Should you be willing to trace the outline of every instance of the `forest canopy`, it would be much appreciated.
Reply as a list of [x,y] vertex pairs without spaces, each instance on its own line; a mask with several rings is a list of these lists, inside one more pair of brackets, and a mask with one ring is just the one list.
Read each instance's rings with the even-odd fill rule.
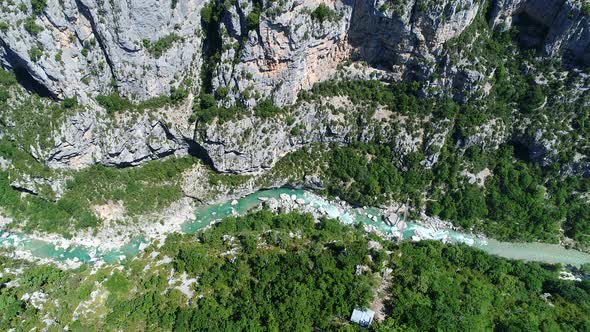
[[[27,330],[45,327],[48,318],[57,329],[68,326],[71,331],[121,330],[132,331],[196,331],[200,330],[261,331],[358,330],[347,321],[354,308],[371,306],[377,298],[374,290],[381,284],[385,268],[391,269],[386,280],[385,321],[372,323],[371,331],[405,330],[410,331],[439,330],[505,330],[512,326],[522,330],[560,330],[581,331],[590,329],[590,282],[559,281],[556,274],[561,267],[513,261],[488,255],[479,250],[462,245],[444,245],[438,242],[403,243],[397,244],[380,238],[357,227],[347,226],[331,218],[315,222],[312,216],[298,213],[276,214],[264,210],[241,217],[230,217],[195,235],[171,235],[159,249],[155,244],[137,259],[125,261],[122,266],[107,266],[95,269],[85,266],[73,271],[63,271],[48,265],[37,266],[0,256],[0,263],[5,269],[0,279],[0,330]],[[49,300],[42,303],[31,299],[34,293]]]

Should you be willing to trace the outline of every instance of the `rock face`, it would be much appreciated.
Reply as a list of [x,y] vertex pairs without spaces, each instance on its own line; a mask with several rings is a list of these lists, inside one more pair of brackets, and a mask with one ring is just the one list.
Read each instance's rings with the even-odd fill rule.
[[[67,118],[55,136],[55,146],[37,153],[53,168],[80,168],[96,163],[117,166],[129,166],[173,154],[182,155],[195,148],[205,153],[219,172],[254,173],[269,169],[282,155],[312,143],[346,143],[353,140],[370,141],[377,133],[401,155],[420,150],[425,151],[424,167],[431,167],[437,162],[440,148],[448,137],[452,124],[441,123],[409,133],[403,117],[392,119],[392,115],[377,111],[378,125],[359,125],[357,118],[327,111],[314,104],[302,103],[289,115],[266,119],[253,117],[209,125],[199,124],[194,132],[189,120],[192,97],[184,104],[157,114],[125,115],[110,120],[93,100],[94,96],[116,91],[133,100],[142,100],[167,94],[185,80],[193,80],[193,93],[197,93],[209,36],[201,27],[201,13],[206,0],[141,0],[113,1],[91,0],[48,0],[43,8],[33,7],[30,0],[0,2],[0,64],[13,69],[28,87],[55,98],[77,97],[88,109]],[[364,61],[382,69],[391,78],[401,80],[422,80],[427,86],[457,92],[456,100],[468,99],[467,91],[484,93],[485,75],[468,64],[453,64],[445,45],[484,15],[492,26],[519,27],[521,45],[541,50],[546,56],[561,56],[573,66],[590,64],[590,18],[582,13],[579,0],[491,0],[487,13],[482,13],[482,0],[404,0],[357,0],[331,1],[309,0],[261,1],[237,0],[215,3],[222,7],[219,24],[219,61],[212,70],[212,92],[225,96],[219,105],[229,106],[239,103],[250,107],[269,97],[278,105],[293,105],[299,92],[309,88],[316,82],[333,77],[338,66],[348,59]],[[534,159],[550,160],[551,140],[542,135],[513,133],[504,128],[481,127],[481,131],[458,142],[460,148],[475,144],[494,147],[509,139],[530,146],[539,146]],[[396,130],[389,130],[397,121]]]
[[157,159],[170,155],[186,155],[190,147],[193,128],[189,125],[187,120],[191,111],[191,105],[178,106],[173,110],[165,110],[160,114],[155,115],[146,113],[138,115],[126,115],[106,120],[103,113],[92,110],[79,113],[66,119],[55,138],[55,147],[46,153],[44,157],[48,166],[54,168],[68,168],[79,169],[97,163],[112,166],[134,166],[146,161]]
[[[39,177],[32,177],[27,174],[23,174],[22,177],[11,182],[11,187],[21,192],[33,195],[40,196],[51,199],[58,199],[62,196],[65,191],[66,185],[66,180],[62,178],[63,179],[47,179]],[[46,193],[53,193],[54,197],[47,197]]]
[[[327,7],[334,12],[334,17],[320,21],[312,15],[321,2],[313,0],[290,0],[281,5],[271,2],[266,9],[267,15],[262,15],[259,30],[249,30],[245,19],[252,10],[252,3],[239,1],[228,10],[222,22],[222,33],[223,45],[240,45],[236,47],[228,47],[222,54],[214,84],[216,88],[225,87],[231,91],[231,102],[237,99],[246,104],[254,104],[253,96],[255,92],[265,97],[272,97],[276,104],[291,104],[300,90],[309,88],[316,82],[330,77],[342,61],[350,58],[384,66],[395,73],[398,79],[415,76],[423,78],[431,76],[436,67],[431,65],[440,61],[444,43],[460,34],[473,22],[480,8],[479,2],[474,0],[450,1],[437,2],[433,5],[424,6],[420,0],[410,1],[393,6],[386,1],[373,2],[365,0],[328,2]],[[457,85],[473,76],[468,73],[461,73],[458,83],[450,80],[449,84]]]
[[[114,85],[123,95],[136,99],[144,99],[166,94],[185,78],[197,78],[200,64],[201,40],[199,33],[200,11],[205,1],[176,0],[172,1],[145,0],[131,1],[65,0],[48,0],[45,8],[33,9],[29,0],[0,3],[0,22],[4,22],[10,27],[0,30],[0,61],[4,67],[13,68],[24,79],[35,83],[37,91],[59,98],[77,96],[86,101],[91,96],[110,93]],[[20,10],[21,6],[25,6],[27,10]]]
[[204,125],[196,129],[195,141],[205,149],[211,159],[216,170],[223,172],[243,173],[248,172],[257,172],[271,167],[279,158],[287,153],[300,148],[311,143],[346,142],[352,138],[352,129],[345,123],[344,118],[326,111],[322,111],[319,106],[305,103],[293,113],[291,124],[287,124],[285,116],[270,119],[246,118],[221,124]]
[[[257,26],[251,26],[250,17],[258,5],[248,0],[241,0],[225,4],[220,27],[221,44],[221,60],[213,76],[213,88],[228,88],[231,102],[240,101],[248,105],[254,104],[253,95],[270,96],[279,104],[292,104],[300,90],[309,88],[315,82],[328,78],[343,60],[352,58],[384,66],[402,78],[428,78],[439,64],[444,67],[445,59],[444,44],[464,31],[475,19],[482,7],[479,0],[445,0],[441,1],[411,0],[393,3],[388,0],[371,1],[365,0],[324,2],[316,0],[289,0],[281,2],[262,2]],[[88,97],[113,92],[113,85],[123,95],[132,99],[141,100],[166,94],[186,78],[198,82],[202,59],[204,32],[201,27],[201,10],[207,1],[172,0],[168,1],[151,0],[109,1],[87,0],[48,0],[43,8],[33,8],[30,0],[1,3],[0,20],[8,27],[0,30],[0,61],[4,67],[12,68],[37,91],[59,98],[77,96],[87,101]],[[490,3],[489,18],[492,25],[518,26],[523,33],[521,39],[524,46],[540,48],[548,56],[563,55],[566,60],[583,65],[590,64],[590,18],[581,13],[579,0],[495,0]],[[475,72],[449,70],[447,77],[449,86],[456,87],[480,79]],[[334,14],[321,19],[313,14],[320,4],[325,4]]]
[[386,0],[373,1],[360,0],[356,1],[349,34],[351,44],[357,48],[361,59],[371,62],[384,64],[403,71],[408,64],[418,65],[417,60],[425,59],[433,62],[444,43],[462,32],[472,23],[478,12],[480,5],[478,0],[446,0],[429,3],[425,1],[417,0],[405,1],[401,4],[394,4]]
[[500,119],[493,119],[477,128],[475,134],[467,135],[463,138],[458,140],[457,145],[462,148],[467,148],[471,146],[478,146],[483,149],[493,150],[498,149],[500,145],[506,142],[510,139],[510,128]]
[[[236,2],[226,13],[221,24],[223,45],[238,45],[224,51],[213,83],[216,88],[223,87],[234,90],[233,99],[241,98],[244,103],[253,103],[254,92],[266,96],[272,96],[276,104],[289,104],[294,102],[299,91],[310,88],[315,82],[326,78],[335,71],[338,64],[350,56],[350,46],[347,42],[347,35],[352,7],[342,2],[328,2],[328,7],[335,12],[335,16],[322,21],[313,18],[310,13],[318,7],[321,2],[316,0],[290,0],[279,2],[270,2],[265,4],[265,14],[261,15],[258,29],[250,29],[246,18],[253,12],[253,2],[241,0]],[[252,91],[249,95],[243,91]]]
[[518,27],[521,32],[520,40],[524,47],[540,49],[547,56],[555,56],[562,55],[566,61],[573,65],[588,66],[590,62],[590,16],[585,16],[580,7],[580,1],[572,0],[495,0],[492,6],[490,23],[494,26],[503,26],[507,28],[514,26]]
[[[206,150],[215,169],[220,172],[241,173],[254,173],[270,169],[281,157],[288,153],[314,143],[334,143],[342,145],[355,141],[369,142],[377,138],[381,144],[389,144],[401,157],[425,147],[425,159],[422,164],[426,167],[431,167],[437,162],[440,151],[453,124],[448,121],[435,124],[427,124],[427,120],[412,124],[418,126],[417,131],[410,131],[406,125],[410,121],[406,118],[382,109],[377,110],[371,119],[364,119],[359,124],[359,118],[366,109],[361,105],[354,105],[346,98],[334,97],[324,99],[319,103],[303,103],[287,115],[282,115],[267,119],[250,117],[239,120],[225,122],[221,124],[217,122],[209,125],[198,125],[194,140]],[[346,109],[345,113],[333,112],[329,109],[338,107]]]

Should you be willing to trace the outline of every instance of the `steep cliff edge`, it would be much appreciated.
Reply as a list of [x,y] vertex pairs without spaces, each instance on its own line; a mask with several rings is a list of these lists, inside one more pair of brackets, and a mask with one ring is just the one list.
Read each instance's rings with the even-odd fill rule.
[[[284,154],[312,143],[346,143],[357,140],[371,141],[374,129],[389,121],[404,127],[398,115],[381,115],[360,129],[357,116],[365,110],[349,103],[343,107],[349,111],[346,117],[326,111],[324,102],[295,104],[299,95],[321,80],[380,79],[390,82],[420,82],[419,95],[449,96],[462,103],[483,98],[499,84],[497,65],[482,58],[483,49],[473,41],[492,33],[478,28],[482,19],[498,31],[514,27],[521,47],[537,49],[540,58],[560,60],[575,74],[589,62],[590,38],[589,18],[578,1],[500,0],[486,2],[471,0],[337,1],[293,0],[278,2],[250,1],[214,2],[178,0],[170,1],[151,1],[38,0],[0,3],[0,60],[3,66],[13,70],[25,87],[56,99],[77,97],[84,110],[65,116],[46,143],[24,146],[51,168],[77,169],[97,163],[112,166],[131,166],[170,155],[197,154],[207,159],[220,172],[247,173],[267,170]],[[549,163],[556,152],[554,133],[526,128],[531,119],[520,119],[509,126],[504,122],[500,142],[516,141],[533,148],[535,158]],[[191,93],[181,102],[141,113],[105,110],[94,99],[100,95],[122,96],[135,102],[168,96],[179,86]],[[386,133],[384,142],[410,148],[399,151],[425,151],[424,165],[430,166],[438,160],[430,147],[442,145],[453,129],[443,126],[436,142],[414,129],[408,137],[396,131]],[[227,113],[237,106],[245,116],[225,121],[194,121],[191,110],[205,93],[216,97],[215,104]],[[489,124],[481,124],[482,131],[454,138],[463,148],[492,138]],[[290,110],[267,119],[260,118],[253,109],[264,100]],[[579,94],[588,89],[584,74],[580,73]],[[533,69],[528,72],[542,84],[546,78]],[[212,29],[203,28],[203,20],[208,20]]]
[[[310,88],[314,83],[330,77],[340,63],[350,59],[367,62],[395,73],[398,79],[430,80],[448,55],[444,44],[466,31],[478,15],[486,15],[492,27],[518,27],[523,46],[539,48],[545,56],[555,57],[562,56],[569,64],[588,65],[590,48],[590,18],[582,12],[581,4],[574,0],[499,0],[484,2],[476,0],[444,1],[413,0],[372,2],[365,0],[324,2],[313,0],[272,2],[242,1],[214,4],[222,7],[219,12],[220,56],[213,77],[213,89],[228,89],[231,103],[237,100],[248,105],[255,104],[254,95],[271,96],[278,105],[294,103],[298,91]],[[201,25],[201,11],[207,2],[182,0],[109,2],[89,0],[24,0],[1,3],[0,60],[4,67],[15,69],[24,81],[31,81],[39,91],[57,98],[80,96],[85,102],[91,97],[116,91],[130,99],[141,100],[167,94],[185,80],[198,82],[203,53],[203,41],[207,36]]]

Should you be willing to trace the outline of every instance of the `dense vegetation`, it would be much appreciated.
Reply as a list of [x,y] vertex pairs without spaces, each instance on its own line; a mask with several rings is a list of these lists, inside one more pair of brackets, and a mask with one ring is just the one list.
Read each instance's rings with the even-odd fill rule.
[[201,94],[197,103],[193,104],[193,114],[191,120],[194,121],[198,121],[204,123],[209,123],[216,119],[221,123],[222,123],[228,120],[234,120],[246,114],[246,110],[242,107],[238,106],[226,107],[222,107],[218,106],[214,94]]
[[[192,242],[169,240],[163,248],[165,253],[176,257],[174,265],[178,271],[185,271],[190,275],[200,275],[197,293],[210,295],[194,301],[194,307],[179,311],[175,325],[176,328],[224,330],[267,329],[307,330],[314,326],[325,328],[335,323],[334,318],[345,320],[355,305],[364,306],[371,297],[371,274],[355,275],[355,267],[359,264],[368,264],[375,272],[381,267],[370,263],[366,236],[362,230],[348,231],[335,220],[326,220],[316,225],[311,216],[294,214],[273,216],[270,212],[262,212],[236,219],[230,218],[215,226],[213,230],[204,232],[199,238],[201,245],[197,246]],[[211,255],[229,253],[221,262]],[[230,254],[237,249],[238,255]]]
[[363,205],[375,205],[386,202],[393,197],[394,192],[397,198],[401,198],[402,193],[409,195],[420,194],[419,188],[423,188],[425,179],[418,173],[419,165],[414,164],[403,174],[393,163],[393,155],[392,150],[384,146],[358,144],[348,147],[336,148],[329,152],[329,167],[327,173],[329,184],[327,188],[330,194],[343,198],[348,201]]
[[[65,273],[54,268],[44,266],[27,269],[22,275],[0,277],[0,284],[4,285],[11,280],[19,280],[20,287],[0,287],[0,307],[3,317],[0,321],[0,329],[5,330],[14,327],[21,330],[41,325],[44,314],[49,313],[59,327],[67,325],[74,331],[105,330],[172,330],[177,331],[200,330],[309,330],[313,327],[328,328],[345,323],[354,307],[367,305],[372,295],[373,273],[380,270],[380,260],[371,261],[370,254],[377,258],[377,251],[368,249],[368,237],[363,231],[344,227],[335,220],[326,220],[317,225],[310,215],[291,214],[274,216],[269,212],[260,212],[246,217],[230,218],[195,236],[171,236],[158,251],[156,261],[171,256],[172,262],[155,265],[147,253],[142,259],[127,262],[122,272],[108,266],[91,275],[85,268],[73,273]],[[40,311],[21,299],[24,292],[43,291],[51,299],[58,299],[59,306],[49,300]],[[175,280],[197,279],[197,283],[188,283],[187,290],[192,294],[192,300],[168,282],[172,268]],[[355,274],[357,264],[366,264],[370,269],[362,274]],[[88,309],[75,310],[81,301],[88,301]],[[9,266],[7,258],[0,258],[5,266]],[[77,319],[73,319],[73,312],[78,310]]]
[[323,220],[317,224],[310,215],[292,214],[274,215],[266,210],[237,218],[229,218],[195,235],[171,235],[161,248],[151,247],[137,259],[125,261],[122,266],[108,266],[92,270],[85,266],[73,271],[63,271],[51,266],[33,266],[0,256],[0,263],[4,268],[0,281],[0,329],[30,330],[34,328],[41,329],[48,323],[58,331],[67,325],[71,331],[121,330],[126,331],[162,330],[183,331],[216,330],[298,331],[319,329],[352,331],[359,329],[348,322],[352,308],[368,306],[375,300],[374,291],[381,282],[385,266],[392,269],[385,281],[385,322],[374,322],[370,330],[380,331],[403,330],[505,330],[511,328],[522,330],[587,330],[590,326],[590,282],[561,281],[556,278],[558,267],[512,261],[494,257],[465,246],[446,246],[436,242],[394,244],[334,220]]
[[34,15],[40,15],[47,5],[46,0],[32,0],[31,3],[32,11]]
[[[63,196],[56,200],[53,191],[48,187],[36,194],[23,195],[12,188],[12,183],[19,173],[14,171],[0,172],[0,207],[15,219],[15,223],[28,230],[37,230],[47,232],[55,232],[67,235],[73,230],[98,227],[101,222],[94,213],[93,207],[109,203],[119,204],[124,208],[126,218],[162,209],[183,196],[179,185],[181,173],[196,161],[189,158],[147,163],[142,167],[120,170],[102,166],[94,166],[82,171],[63,174],[60,176],[69,176]],[[51,176],[50,172],[46,170],[28,155],[19,150],[0,142],[0,156],[13,160],[18,168],[18,163],[37,166],[34,176]]]
[[[428,208],[431,213],[456,221],[465,228],[475,227],[483,230],[487,233],[502,239],[517,239],[530,241],[537,239],[554,242],[558,239],[561,222],[565,217],[566,197],[574,197],[576,191],[588,185],[588,181],[573,177],[571,181],[573,187],[566,189],[568,191],[553,191],[557,188],[545,188],[546,182],[561,177],[550,170],[544,170],[517,159],[511,146],[505,146],[495,153],[476,157],[467,156],[462,162],[474,164],[483,163],[481,159],[488,158],[484,165],[493,175],[487,178],[483,189],[465,183],[461,184],[457,167],[459,161],[450,160],[451,165],[441,164],[434,168],[436,188],[432,194],[437,200],[429,202]],[[474,170],[483,169],[484,166],[480,166]],[[580,220],[580,223],[588,222]]]
[[[409,154],[399,162],[400,156],[389,146],[370,143],[355,143],[345,147],[333,146],[329,149],[314,147],[290,154],[278,163],[269,178],[287,178],[292,183],[302,183],[307,175],[320,175],[325,189],[325,193],[342,198],[357,205],[374,206],[386,204],[392,200],[410,203],[415,214],[423,209],[429,214],[453,221],[457,226],[483,232],[497,239],[531,241],[540,239],[549,242],[556,242],[560,236],[559,228],[564,228],[565,235],[576,240],[583,246],[590,245],[590,219],[587,212],[590,205],[582,195],[589,190],[590,180],[579,177],[562,178],[556,169],[543,168],[517,158],[512,145],[505,145],[498,150],[485,152],[477,148],[470,148],[463,154],[450,146],[443,147],[440,160],[432,169],[426,169],[419,164],[423,157],[420,153]],[[469,183],[464,170],[475,174],[485,169],[490,171],[482,186]]]
[[316,20],[321,23],[328,21],[332,21],[336,19],[337,19],[338,14],[324,3],[322,3],[312,11],[310,15],[313,20]]
[[452,116],[456,114],[458,105],[446,100],[442,103],[440,107],[435,107],[437,101],[433,98],[419,98],[418,96],[420,85],[416,82],[409,83],[389,84],[374,80],[364,80],[360,81],[348,80],[340,81],[332,80],[315,84],[309,91],[302,91],[299,95],[300,100],[308,101],[319,100],[326,97],[339,96],[346,96],[355,105],[364,104],[369,112],[380,106],[382,106],[393,112],[407,115],[411,114],[418,115],[430,114],[436,111],[442,112],[441,117],[448,116]]
[[388,318],[379,329],[385,331],[400,326],[407,330],[424,331],[440,330],[445,331],[586,331],[590,329],[590,281],[578,282],[561,281],[555,278],[556,267],[507,260],[487,255],[482,252],[461,246],[448,246],[435,242],[422,242],[416,244],[404,243],[398,249],[400,254],[392,257],[391,263],[393,271],[391,275],[390,298],[386,305]]

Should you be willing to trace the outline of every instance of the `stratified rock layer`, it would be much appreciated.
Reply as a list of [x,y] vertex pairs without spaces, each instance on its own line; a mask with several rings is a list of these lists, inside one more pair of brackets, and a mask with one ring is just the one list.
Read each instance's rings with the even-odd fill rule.
[[[0,62],[5,67],[14,69],[26,87],[58,99],[75,96],[87,107],[85,111],[67,118],[54,137],[54,146],[36,152],[52,168],[80,168],[96,163],[117,166],[129,166],[173,154],[197,153],[208,158],[218,171],[239,173],[258,172],[268,169],[283,155],[312,143],[347,143],[354,140],[369,141],[379,131],[384,143],[393,145],[402,155],[419,149],[425,152],[424,166],[429,167],[437,162],[439,149],[449,135],[451,124],[443,123],[408,133],[402,124],[395,133],[383,129],[384,124],[359,126],[357,119],[327,112],[314,103],[296,106],[289,120],[283,116],[265,120],[253,117],[219,123],[193,125],[189,121],[193,99],[192,94],[185,104],[152,114],[106,116],[93,97],[115,91],[132,100],[143,100],[168,94],[183,81],[193,81],[192,92],[195,96],[199,91],[206,36],[201,26],[201,11],[207,2],[182,0],[167,1],[147,0],[110,1],[88,0],[49,0],[42,10],[34,12],[30,0],[0,3]],[[400,2],[359,0],[347,1],[289,0],[279,2],[238,1],[224,3],[219,22],[220,60],[212,69],[212,92],[225,95],[221,107],[239,103],[251,107],[268,97],[278,105],[294,104],[299,93],[319,81],[334,77],[338,67],[348,60],[364,61],[386,73],[387,77],[399,80],[421,80],[427,87],[450,92],[456,100],[463,101],[474,95],[485,95],[487,75],[467,58],[452,61],[446,45],[484,15],[491,25],[498,28],[519,27],[521,46],[540,50],[547,57],[562,57],[567,65],[578,67],[590,64],[590,18],[582,13],[579,0],[492,0],[485,14],[479,0],[409,0]],[[473,144],[497,147],[501,142],[512,141],[531,147],[531,158],[546,163],[551,162],[555,140],[542,133],[528,133],[525,129],[500,124],[482,126],[481,131],[456,143],[463,148]],[[405,119],[381,114],[378,122],[404,124]],[[321,4],[330,11],[328,17],[314,14]],[[346,106],[354,114],[356,105]],[[350,74],[356,79],[370,77]]]
[[[255,6],[251,1],[239,0],[224,7],[219,30],[222,40],[221,59],[213,78],[213,88],[226,87],[232,98],[253,105],[255,94],[272,97],[277,104],[292,104],[300,90],[309,88],[316,82],[330,77],[341,62],[351,58],[385,66],[399,77],[428,78],[439,65],[445,63],[444,44],[465,31],[480,13],[481,3],[477,0],[448,0],[440,1],[410,0],[394,4],[384,0],[374,2],[366,0],[323,2],[315,0],[293,0],[263,3],[257,28],[248,23]],[[203,53],[203,41],[205,34],[201,27],[201,10],[207,1],[174,0],[169,2],[154,0],[107,1],[89,0],[49,0],[42,11],[34,13],[29,0],[0,3],[0,19],[8,28],[0,30],[0,62],[6,67],[14,69],[36,89],[57,98],[78,96],[85,100],[90,96],[112,92],[114,87],[123,95],[136,100],[165,95],[186,78],[198,82]],[[497,0],[490,3],[489,16],[492,26],[518,26],[522,33],[522,44],[542,50],[548,56],[562,56],[572,63],[586,65],[590,64],[590,18],[582,14],[578,1],[544,0]],[[455,88],[463,80],[478,80],[476,72],[449,70],[447,79]],[[320,21],[312,13],[322,2],[335,14]]]

